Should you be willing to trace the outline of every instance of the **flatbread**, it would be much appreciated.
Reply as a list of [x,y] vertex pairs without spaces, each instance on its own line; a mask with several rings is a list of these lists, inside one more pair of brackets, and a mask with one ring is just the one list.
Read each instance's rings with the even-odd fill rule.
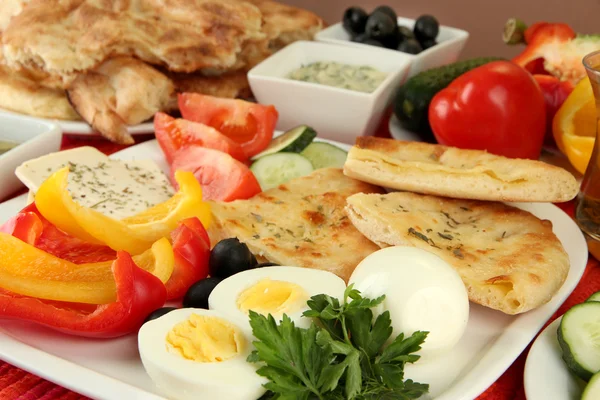
[[344,207],[347,197],[356,193],[382,193],[379,188],[344,176],[340,169],[327,168],[318,170],[306,177],[296,179],[278,187],[264,192],[248,200],[239,200],[228,203],[212,202],[211,207],[214,220],[208,230],[213,244],[225,238],[236,237],[247,245],[257,257],[286,266],[295,266],[325,270],[334,273],[347,281],[357,264],[370,254],[379,248],[357,231],[344,213]]
[[136,125],[151,118],[157,112],[166,108],[174,93],[174,87],[170,79],[149,65],[131,57],[115,57],[105,62],[92,71],[81,74],[76,78],[67,92],[70,102],[77,111],[94,129],[113,142],[124,144],[131,144],[135,141],[127,131],[127,125]]
[[62,77],[67,81],[79,72],[83,72],[93,68],[112,56],[132,56],[151,64],[163,65],[174,71],[191,72],[206,68],[225,70],[238,63],[238,58],[246,44],[259,41],[266,42],[266,36],[262,31],[262,15],[257,7],[244,1],[228,0],[128,0],[31,0],[28,6],[8,24],[2,38],[2,48],[7,64],[14,69],[22,68],[37,69]]
[[23,114],[44,118],[66,120],[80,120],[79,116],[70,104],[64,90],[60,90],[41,87],[40,85],[24,76],[7,70],[0,66],[0,108]]
[[404,192],[393,192],[385,195],[359,194],[348,197],[346,211],[354,226],[368,238],[382,247],[398,245],[406,245],[416,247],[432,252],[448,262],[458,272],[466,286],[471,301],[509,314],[519,314],[538,307],[548,302],[563,284],[569,271],[569,258],[557,237],[552,233],[552,222],[539,219],[530,213],[502,203],[454,199]]
[[511,159],[476,150],[466,150],[425,143],[400,141],[370,137],[359,137],[349,153],[344,169],[346,176],[393,189],[457,198],[485,200],[536,202],[563,202],[573,199],[577,194],[579,187],[573,175],[563,169],[539,161],[519,159]]

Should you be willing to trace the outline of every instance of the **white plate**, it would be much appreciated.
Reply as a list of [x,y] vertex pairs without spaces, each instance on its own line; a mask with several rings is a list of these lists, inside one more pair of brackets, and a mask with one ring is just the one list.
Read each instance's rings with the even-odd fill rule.
[[15,192],[24,185],[14,176],[14,170],[22,163],[30,159],[38,157],[48,153],[58,151],[60,147],[62,139],[62,134],[60,128],[54,123],[41,121],[37,119],[27,117],[10,115],[4,115],[0,114],[0,140],[4,140],[20,144],[6,153],[0,155],[0,200]]
[[562,359],[562,353],[557,338],[557,330],[562,317],[552,322],[537,338],[531,348],[526,361],[524,375],[524,389],[528,400],[546,400],[550,399],[573,400],[579,400],[585,386],[585,382],[570,373]]
[[401,126],[396,116],[392,114],[389,120],[388,127],[390,134],[393,138],[397,140],[410,141],[421,141],[420,137],[415,133],[407,130]]
[[[406,376],[430,384],[433,397],[439,400],[472,400],[489,387],[508,368],[577,285],[585,269],[588,254],[586,244],[580,231],[570,217],[552,204],[518,204],[518,206],[554,223],[554,231],[563,244],[570,257],[571,269],[563,286],[549,303],[535,310],[519,316],[511,316],[476,305],[472,305],[467,331],[455,349],[435,362],[421,362],[407,367]],[[94,398],[111,400],[136,399],[157,399],[158,392],[145,372],[139,359],[135,334],[115,340],[94,340],[72,337],[26,323],[14,321],[2,321],[0,328],[0,358],[61,385]],[[145,158],[155,159],[165,170],[167,166],[156,142],[150,141],[129,148],[112,156],[125,160]],[[25,196],[0,205],[0,224],[13,215],[25,204]],[[343,149],[349,146],[339,144]]]
[[[34,118],[41,121],[55,123],[59,126],[63,133],[81,135],[99,135],[99,133],[93,130],[87,123],[80,121],[69,121],[54,119]],[[154,132],[154,127],[152,122],[148,122],[128,127],[128,132],[133,135],[138,134],[146,134]],[[3,109],[0,109],[0,115],[8,115],[25,116],[23,114],[18,113]]]

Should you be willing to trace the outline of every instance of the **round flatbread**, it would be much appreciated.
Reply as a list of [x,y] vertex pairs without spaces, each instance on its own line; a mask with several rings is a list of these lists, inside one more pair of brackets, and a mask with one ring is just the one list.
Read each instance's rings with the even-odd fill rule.
[[547,303],[563,284],[569,271],[569,258],[559,240],[552,231],[552,223],[547,220],[541,220],[528,212],[502,203],[462,200],[404,192],[393,192],[384,195],[372,194],[356,194],[347,199],[346,211],[354,226],[363,234],[381,247],[405,245],[421,248],[436,254],[453,266],[464,282],[471,301],[510,314],[522,313]]

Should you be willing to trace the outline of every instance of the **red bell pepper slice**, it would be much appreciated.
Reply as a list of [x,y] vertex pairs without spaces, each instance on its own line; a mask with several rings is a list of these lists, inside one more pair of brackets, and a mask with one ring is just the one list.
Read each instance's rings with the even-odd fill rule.
[[[59,258],[78,264],[108,261],[116,259],[116,252],[106,246],[90,243],[72,236],[60,230],[42,216],[37,209],[35,204],[31,204],[1,227],[0,231],[10,234],[42,250]],[[208,234],[198,218],[193,217],[181,221],[178,226],[171,234],[175,262],[173,274],[166,284],[167,292],[167,300],[171,300],[181,298],[192,284],[208,276],[208,261],[210,254],[210,242]]]
[[49,302],[34,298],[15,294],[4,290],[0,290],[0,318],[24,320],[37,323],[62,332],[74,335],[95,338],[112,338],[122,336],[136,331],[151,312],[163,306],[166,299],[166,288],[158,278],[136,266],[132,258],[128,253],[120,251],[112,267],[117,289],[117,302],[98,306],[91,312],[86,312],[85,307],[79,308],[66,305],[63,308],[59,302]]
[[539,60],[544,58],[547,46],[556,43],[560,43],[567,42],[573,39],[577,36],[576,32],[568,25],[563,23],[549,23],[545,24],[534,24],[525,31],[525,37],[527,41],[527,46],[523,52],[511,60],[532,73],[540,73],[539,68]]
[[209,237],[204,227],[198,218],[194,217],[181,221],[179,225],[171,234],[175,259],[175,264],[173,274],[166,284],[168,300],[182,298],[190,286],[196,282],[208,276],[208,264],[210,253],[210,242]]
[[567,81],[562,81],[555,77],[550,75],[539,75],[533,75],[541,90],[544,96],[546,105],[546,133],[544,143],[548,145],[554,145],[555,143],[552,130],[553,120],[556,113],[565,101],[574,88],[573,82]]
[[116,252],[107,246],[98,244],[92,244],[68,234],[59,229],[46,219],[38,210],[34,202],[26,207],[10,220],[5,223],[0,229],[0,231],[10,234],[29,244],[54,256],[76,264],[102,262],[116,259]]

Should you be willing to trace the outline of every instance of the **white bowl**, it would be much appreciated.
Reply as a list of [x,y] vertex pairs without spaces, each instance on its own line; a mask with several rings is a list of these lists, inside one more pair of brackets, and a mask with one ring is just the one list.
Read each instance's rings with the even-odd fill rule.
[[0,156],[0,200],[18,190],[22,185],[15,175],[14,171],[19,165],[28,160],[59,150],[62,138],[62,133],[58,125],[50,122],[45,122],[38,119],[28,117],[9,115],[0,115],[0,140],[16,142],[18,146],[1,155]]
[[[260,104],[274,104],[279,113],[277,129],[287,130],[302,124],[308,125],[315,129],[320,137],[341,142],[353,144],[356,137],[373,134],[378,125],[385,110],[392,100],[397,88],[407,77],[411,58],[406,54],[399,52],[384,52],[370,47],[360,48],[305,41],[298,41],[282,49],[259,64],[249,71],[248,78],[253,93]],[[289,79],[288,74],[301,66],[318,61],[333,62],[352,65],[367,65],[389,74],[373,93],[366,93]]]
[[[407,54],[412,61],[409,77],[414,75],[422,71],[454,62],[458,59],[469,37],[469,33],[463,30],[441,25],[437,39],[438,44],[416,55]],[[341,23],[332,25],[316,34],[315,39],[318,41],[361,48],[372,48],[375,46],[353,42],[351,40],[350,35],[346,32]],[[398,17],[398,25],[407,27],[412,30],[415,23],[414,19]],[[380,51],[393,52],[398,52],[397,50],[387,49],[379,47],[374,47]]]

